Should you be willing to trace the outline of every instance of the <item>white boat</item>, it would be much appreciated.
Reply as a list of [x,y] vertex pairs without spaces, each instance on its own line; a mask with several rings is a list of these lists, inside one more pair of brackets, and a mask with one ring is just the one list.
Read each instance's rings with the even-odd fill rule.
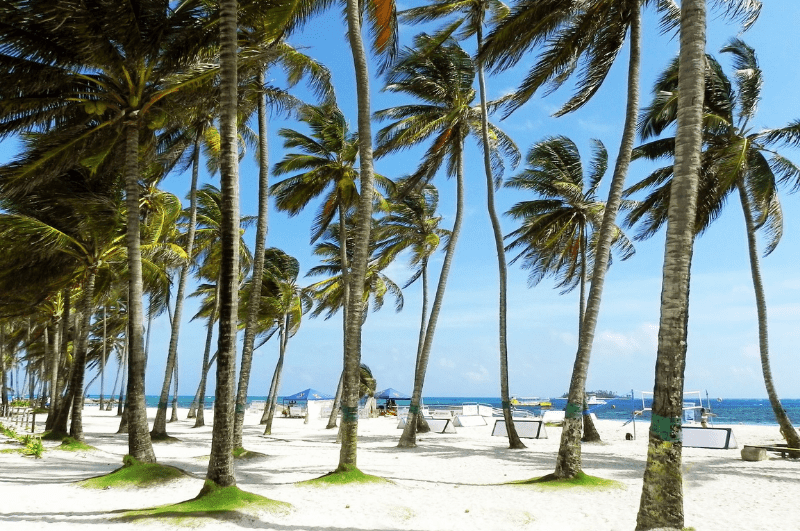
[[588,395],[587,398],[587,405],[602,405],[608,403],[604,400],[600,399],[598,399],[596,395]]

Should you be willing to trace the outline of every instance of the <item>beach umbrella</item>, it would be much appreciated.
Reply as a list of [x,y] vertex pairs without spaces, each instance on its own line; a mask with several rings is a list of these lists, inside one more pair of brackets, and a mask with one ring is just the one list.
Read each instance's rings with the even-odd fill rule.
[[310,388],[309,388],[295,394],[285,397],[284,396],[284,400],[330,400],[334,399],[334,396],[326,394]]
[[410,400],[411,397],[392,388],[388,388],[374,395],[375,399],[385,399],[406,400]]

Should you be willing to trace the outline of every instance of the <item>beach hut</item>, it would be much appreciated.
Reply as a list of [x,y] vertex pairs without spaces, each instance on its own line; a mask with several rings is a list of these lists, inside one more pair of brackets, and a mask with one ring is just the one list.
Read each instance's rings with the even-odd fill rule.
[[381,408],[387,414],[397,414],[396,400],[411,400],[411,397],[392,388],[388,388],[373,395],[375,399],[381,399],[386,401],[383,408],[379,407],[379,411]]
[[284,406],[288,406],[290,416],[303,416],[300,409],[292,410],[299,402],[305,402],[309,419],[315,419],[320,417],[323,409],[327,407],[329,411],[333,404],[334,396],[323,393],[311,388],[307,389],[283,398],[283,402]]

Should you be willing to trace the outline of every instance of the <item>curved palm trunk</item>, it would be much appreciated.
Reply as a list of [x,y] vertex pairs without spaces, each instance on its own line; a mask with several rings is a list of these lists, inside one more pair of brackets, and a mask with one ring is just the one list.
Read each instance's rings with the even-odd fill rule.
[[[127,388],[128,360],[128,342],[127,333],[126,333],[123,347],[122,360],[123,369],[122,372],[122,380],[118,397],[117,412],[117,416],[123,417],[118,433],[127,433],[127,416],[123,415],[126,400],[123,401],[124,393]],[[123,432],[123,424],[125,430]]]
[[[350,283],[350,290],[354,295],[363,293],[368,261],[373,197],[373,163],[368,65],[361,34],[359,2],[355,0],[347,0],[348,35],[354,63],[358,106],[358,123],[361,191],[357,213],[357,222],[354,233],[354,247]],[[357,443],[358,409],[361,354],[361,334],[363,306],[360,296],[352,296],[349,302],[346,322],[342,417],[341,433],[342,439],[338,470],[357,465]]]
[[[60,322],[62,318],[60,318],[55,322],[52,344],[52,359],[51,370],[50,401],[49,412],[46,424],[46,430],[51,429],[52,423],[55,419],[56,411],[56,405],[59,398],[58,377],[61,360],[60,351],[60,332],[62,327]],[[5,387],[5,373],[2,371],[3,381]],[[7,400],[7,394],[2,396]]]
[[[425,340],[426,332],[427,313],[429,301],[428,298],[428,262],[427,258],[423,258],[422,263],[422,291],[423,295],[421,315],[420,334],[419,332],[418,346],[415,364],[415,378],[419,367]],[[415,427],[416,433],[426,433],[430,432],[430,428],[427,422],[422,415],[416,415],[417,420]]]
[[[252,290],[250,296],[242,350],[240,373],[236,398],[233,447],[240,449],[243,445],[243,428],[248,389],[251,370],[258,315],[261,298],[261,289],[264,266],[264,257],[268,228],[269,179],[268,169],[267,118],[265,96],[261,94],[258,101],[259,147],[259,200],[252,280]],[[259,74],[259,79],[263,78],[264,74]]]
[[[458,167],[457,174],[456,214],[453,227],[440,274],[437,289],[432,306],[429,320],[425,332],[425,338],[422,352],[417,366],[408,419],[398,446],[402,448],[416,447],[416,434],[415,425],[420,414],[420,406],[425,375],[437,323],[445,291],[448,276],[461,228],[464,202],[463,162],[462,143],[456,147],[456,154]],[[459,137],[463,143],[463,136],[458,132]]]
[[120,375],[122,372],[122,364],[121,360],[120,360],[111,393],[109,395],[109,399],[107,403],[105,411],[110,411],[112,407],[112,404],[114,400],[114,396],[116,393],[118,382],[119,384]]
[[684,523],[681,461],[682,457],[681,425],[689,302],[690,271],[696,213],[698,178],[701,162],[703,103],[704,99],[705,45],[706,16],[704,0],[684,0],[682,4],[679,67],[679,94],[674,173],[669,204],[661,301],[661,308],[651,425],[649,432],[648,453],[636,530],[641,531],[663,528],[683,529]]
[[213,331],[219,309],[220,281],[218,277],[215,289],[215,303],[207,325],[207,336],[204,351],[202,373],[196,400],[197,404],[196,415],[195,428],[205,426],[204,417],[207,376],[210,369],[211,363],[209,359],[211,346],[213,338]]
[[129,358],[126,412],[128,420],[128,454],[143,463],[152,463],[156,462],[149,433],[145,399],[145,381],[146,359],[142,344],[143,314],[143,290],[140,242],[139,189],[139,173],[138,154],[139,142],[138,111],[135,111],[126,124],[126,149],[125,172],[127,218],[127,255],[129,274],[129,325],[128,340]]
[[166,416],[171,380],[177,364],[177,352],[185,291],[192,259],[197,217],[197,186],[199,170],[199,153],[200,133],[198,132],[195,138],[192,166],[192,174],[190,188],[190,215],[187,238],[186,250],[187,258],[181,268],[175,303],[175,309],[171,321],[171,333],[164,378],[161,391],[151,436],[160,438],[167,437],[166,424]]
[[331,429],[337,426],[337,420],[342,398],[344,374],[344,368],[347,350],[346,348],[347,328],[347,319],[350,296],[350,287],[349,264],[347,250],[347,237],[344,206],[340,203],[338,207],[339,213],[340,254],[341,269],[341,273],[343,285],[343,337],[343,371],[340,378],[332,409],[326,429]]
[[[586,261],[587,235],[584,227],[581,226],[581,238],[580,242],[581,264],[580,292],[578,337],[581,337],[585,312],[585,289],[587,273]],[[601,440],[599,433],[596,428],[593,421],[586,402],[586,394],[584,388],[583,417],[583,433],[582,442],[600,442]]]
[[780,431],[790,448],[800,448],[800,439],[777,395],[772,377],[769,358],[768,321],[767,316],[767,307],[763,285],[761,277],[756,235],[756,227],[753,219],[750,201],[747,194],[743,176],[740,176],[737,186],[745,219],[750,263],[757,308],[760,352],[762,371],[769,400],[777,421],[780,427]]
[[221,0],[220,98],[221,108],[220,117],[221,167],[220,176],[222,197],[221,206],[222,219],[221,232],[222,263],[220,289],[220,310],[214,417],[210,460],[206,478],[221,487],[236,485],[234,470],[233,451],[233,420],[235,397],[235,374],[238,303],[239,252],[239,200],[237,130],[237,0]]
[[[276,363],[276,368],[273,373],[270,386],[268,390],[267,399],[265,407],[260,422],[261,425],[265,425],[272,414],[271,410],[275,407],[273,399],[276,395],[277,381],[279,371]],[[280,338],[279,341],[279,358],[278,362],[282,365],[282,361],[280,358]]]
[[82,321],[79,336],[76,340],[73,362],[75,369],[73,373],[73,384],[74,391],[70,430],[69,435],[79,441],[84,441],[84,437],[82,425],[82,412],[84,404],[84,395],[83,388],[85,376],[86,354],[91,319],[96,273],[91,269],[84,286],[84,298],[81,310]]
[[639,81],[641,38],[641,8],[632,11],[630,30],[630,56],[628,72],[626,115],[621,144],[612,179],[598,239],[595,261],[586,310],[582,323],[578,349],[573,369],[558,457],[554,474],[557,478],[573,478],[582,471],[581,454],[581,440],[582,416],[586,382],[593,340],[599,312],[605,276],[608,266],[617,213],[621,202],[621,197],[635,139],[639,97]]
[[266,420],[264,435],[270,435],[276,406],[277,399],[281,381],[282,371],[288,339],[287,329],[288,327],[288,316],[284,316],[284,324],[281,328],[280,333],[280,345],[279,358],[277,362],[273,379],[273,389],[271,390],[269,404],[269,413]]
[[[483,152],[484,165],[487,187],[487,206],[495,241],[499,275],[499,336],[500,370],[501,404],[509,442],[509,447],[513,449],[520,449],[526,447],[519,438],[512,418],[508,379],[507,319],[507,268],[502,231],[495,207],[494,188],[494,181],[492,176],[489,147],[487,107],[486,102],[484,72],[482,64],[478,64],[477,68],[481,109],[481,130],[484,147]],[[482,47],[482,20],[477,25],[476,31],[478,50]]]

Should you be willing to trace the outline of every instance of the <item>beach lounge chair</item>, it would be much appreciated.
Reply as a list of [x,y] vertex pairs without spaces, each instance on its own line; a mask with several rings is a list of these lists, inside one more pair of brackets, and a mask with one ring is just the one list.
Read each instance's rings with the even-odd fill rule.
[[690,426],[682,425],[682,443],[683,447],[716,449],[729,449],[738,448],[736,439],[731,428],[705,428],[698,426]]
[[[519,437],[524,438],[543,439],[548,437],[546,432],[545,423],[540,419],[514,419],[513,422]],[[506,429],[505,419],[497,419],[492,432],[492,436],[497,436],[508,437],[507,427]]]

